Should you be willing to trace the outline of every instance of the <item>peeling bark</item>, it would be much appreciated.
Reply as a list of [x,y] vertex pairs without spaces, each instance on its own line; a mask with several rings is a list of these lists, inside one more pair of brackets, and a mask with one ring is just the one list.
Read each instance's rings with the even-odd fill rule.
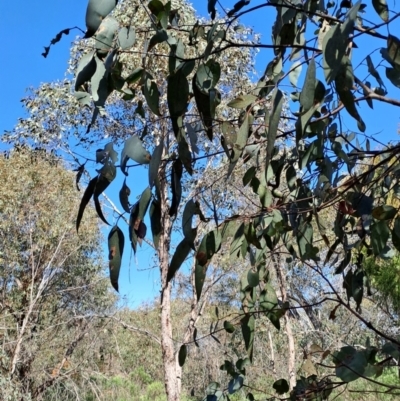
[[180,397],[180,387],[178,384],[177,364],[172,333],[171,306],[171,283],[167,283],[167,277],[169,265],[170,243],[172,224],[171,216],[169,216],[168,193],[167,183],[165,177],[165,166],[161,170],[160,188],[161,226],[161,232],[158,253],[162,287],[161,296],[161,344],[164,374],[165,388],[168,401],[179,401]]
[[[289,376],[289,386],[291,391],[296,385],[296,376],[295,365],[296,361],[295,346],[295,342],[289,315],[287,311],[284,316],[285,324],[285,330],[288,340],[288,356],[287,360]],[[287,301],[287,290],[286,292],[287,284],[286,279],[280,263],[279,257],[277,258],[273,258],[273,259],[282,297],[282,302]]]

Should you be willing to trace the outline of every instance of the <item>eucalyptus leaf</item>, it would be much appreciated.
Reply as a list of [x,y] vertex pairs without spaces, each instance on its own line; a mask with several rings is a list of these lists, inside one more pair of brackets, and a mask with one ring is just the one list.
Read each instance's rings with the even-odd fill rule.
[[124,245],[124,235],[122,231],[118,226],[114,226],[111,230],[108,237],[109,262],[110,278],[111,284],[118,293],[118,282],[123,253]]

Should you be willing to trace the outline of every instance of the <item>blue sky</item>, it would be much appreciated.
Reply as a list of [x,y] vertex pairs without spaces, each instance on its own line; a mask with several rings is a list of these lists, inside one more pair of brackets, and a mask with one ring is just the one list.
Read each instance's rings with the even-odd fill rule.
[[[64,79],[68,60],[70,43],[77,36],[83,36],[78,30],[71,31],[70,36],[64,36],[60,42],[51,48],[48,58],[44,59],[41,55],[43,49],[61,29],[77,26],[85,30],[84,21],[87,0],[56,1],[44,0],[36,2],[26,0],[0,1],[0,13],[2,21],[0,25],[0,37],[3,37],[1,71],[3,79],[0,100],[1,107],[0,132],[11,129],[19,117],[24,116],[20,101],[25,94],[25,89],[30,86],[36,87],[42,82]],[[145,246],[137,253],[137,260],[130,261],[130,251],[125,251],[123,271],[120,279],[122,295],[128,297],[130,305],[136,305],[141,301],[151,298],[158,294],[158,268],[150,269],[154,252],[150,247]],[[375,102],[373,112],[364,104],[360,105],[360,112],[367,125],[367,134],[377,138],[381,141],[396,140],[400,113],[398,109]],[[254,27],[255,31],[263,34],[263,43],[270,43],[271,29],[276,12],[270,7],[253,13],[241,22]],[[131,201],[147,186],[147,169],[135,170],[135,185],[130,185],[132,190]],[[271,51],[262,51],[258,58],[257,66],[261,75],[272,55]],[[372,51],[384,45],[382,41],[368,39],[368,43],[363,39],[358,42],[359,47],[367,46]],[[193,3],[200,15],[207,15],[207,0],[197,0]],[[381,75],[388,87],[389,93],[392,97],[398,97],[399,91],[385,79],[384,69],[379,69]],[[346,117],[343,121],[344,129],[357,130],[355,120]],[[225,6],[232,7],[235,1],[222,1]],[[360,73],[361,78],[365,77],[366,69],[362,67]],[[358,65],[356,49],[354,56],[354,65]],[[252,1],[251,6],[264,3],[261,1]],[[117,195],[119,190],[118,185],[113,186]],[[398,23],[394,31],[400,32],[400,27]],[[376,85],[373,78],[370,78],[372,85]],[[299,82],[304,78],[304,71]]]

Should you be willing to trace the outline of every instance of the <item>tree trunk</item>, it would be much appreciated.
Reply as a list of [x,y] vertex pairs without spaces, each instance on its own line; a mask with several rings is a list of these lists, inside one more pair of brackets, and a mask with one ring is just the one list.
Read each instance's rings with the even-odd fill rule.
[[168,195],[165,167],[160,170],[160,193],[161,197],[160,201],[161,215],[161,232],[158,253],[160,267],[162,291],[161,292],[161,342],[165,387],[167,398],[168,401],[179,401],[180,395],[177,373],[177,364],[175,354],[175,350],[172,333],[171,306],[171,283],[167,283],[167,277],[169,265],[169,259],[172,224],[172,220],[169,214],[169,207],[167,199]]
[[[290,313],[286,312],[284,317],[285,321],[285,330],[288,340],[288,359],[287,359],[289,378],[289,386],[291,391],[296,385],[296,379],[295,364],[296,360],[295,347],[295,343],[291,324],[289,314]],[[287,285],[285,276],[281,265],[279,256],[273,258],[278,281],[280,285],[280,289],[282,297],[282,302],[287,302],[287,290],[286,292]]]

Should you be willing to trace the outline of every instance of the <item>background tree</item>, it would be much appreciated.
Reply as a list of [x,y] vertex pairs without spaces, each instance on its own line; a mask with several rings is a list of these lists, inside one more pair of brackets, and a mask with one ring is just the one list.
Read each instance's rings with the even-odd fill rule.
[[[38,150],[34,151],[22,148],[0,158],[0,174],[3,185],[0,197],[1,224],[0,229],[1,252],[0,257],[0,298],[1,356],[2,398],[11,400],[28,399],[38,399],[50,388],[62,381],[66,400],[69,392],[76,393],[84,380],[86,371],[93,369],[91,355],[98,338],[97,331],[106,325],[94,316],[113,307],[114,299],[107,287],[100,255],[101,237],[98,228],[91,218],[85,218],[82,224],[82,238],[76,237],[74,220],[79,200],[74,184],[74,176],[64,168],[61,161],[52,154]],[[89,210],[88,217],[93,215],[93,211]]]

